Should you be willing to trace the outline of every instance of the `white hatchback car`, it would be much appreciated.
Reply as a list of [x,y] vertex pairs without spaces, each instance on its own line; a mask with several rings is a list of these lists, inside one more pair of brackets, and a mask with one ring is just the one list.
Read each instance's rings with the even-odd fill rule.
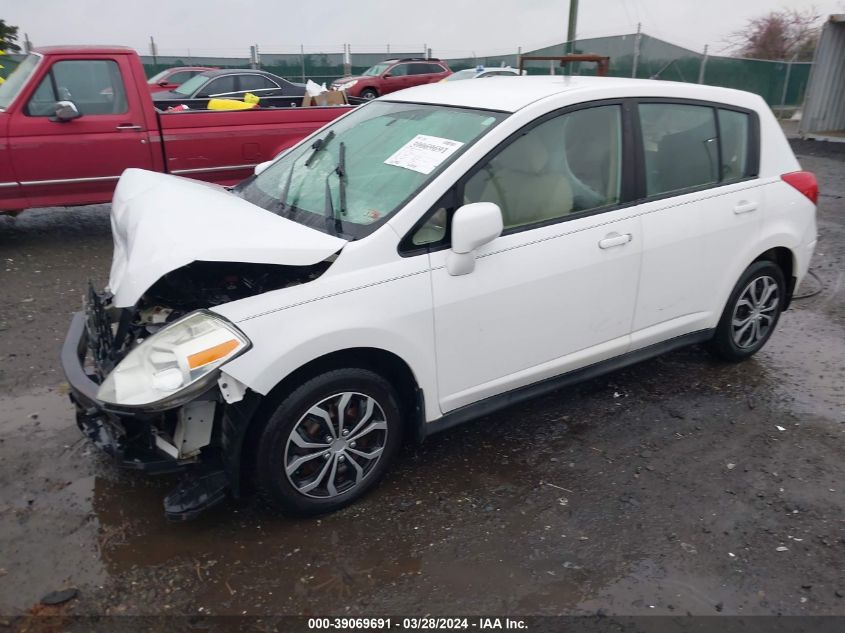
[[742,361],[763,347],[807,270],[816,241],[816,180],[798,164],[773,114],[760,97],[745,92],[683,83],[599,78],[527,77],[428,85],[396,93],[351,111],[282,155],[234,189],[138,170],[127,170],[117,187],[112,212],[115,251],[107,293],[90,292],[86,311],[74,316],[62,356],[81,430],[125,466],[150,471],[187,470],[189,475],[164,501],[168,517],[184,520],[253,482],[262,498],[285,511],[307,515],[341,508],[377,484],[405,438],[425,436],[547,391],[686,345],[705,342],[724,360]]

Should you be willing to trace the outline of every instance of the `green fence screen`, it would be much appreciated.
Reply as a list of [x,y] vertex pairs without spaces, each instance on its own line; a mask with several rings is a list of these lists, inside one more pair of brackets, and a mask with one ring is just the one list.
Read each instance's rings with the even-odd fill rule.
[[[627,34],[618,36],[577,40],[571,46],[571,52],[605,55],[610,57],[610,76],[648,78],[707,84],[748,90],[759,94],[772,106],[796,107],[802,103],[812,64],[807,62],[795,63],[716,56],[708,56],[644,34]],[[343,52],[272,53],[262,51],[260,57],[263,69],[293,81],[313,80],[319,83],[328,83],[343,75]],[[223,68],[249,68],[249,58],[189,56],[141,56],[148,78],[166,68],[189,65],[209,66]],[[515,51],[507,55],[452,58],[446,60],[454,71],[477,66],[517,66],[519,57]],[[350,57],[352,74],[358,74],[386,58],[421,56],[420,52],[363,53],[352,52]],[[528,74],[562,73],[562,69],[549,62],[525,62]],[[522,51],[524,55],[564,55],[569,48],[566,42],[538,49]],[[18,63],[19,56],[0,56],[0,77],[6,77]],[[593,75],[597,71],[593,63],[572,64],[566,71],[578,75]]]

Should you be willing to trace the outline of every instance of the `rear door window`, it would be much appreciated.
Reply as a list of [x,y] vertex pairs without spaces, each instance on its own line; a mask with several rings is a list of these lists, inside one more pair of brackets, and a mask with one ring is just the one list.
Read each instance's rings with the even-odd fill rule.
[[646,190],[648,197],[713,184],[719,181],[719,155],[715,111],[713,107],[675,103],[641,103],[639,107],[646,175]]
[[239,91],[271,90],[279,89],[277,85],[266,77],[259,75],[242,75],[240,78],[240,84]]
[[198,97],[207,97],[215,95],[222,95],[235,92],[237,90],[235,84],[236,77],[233,74],[215,79],[210,82],[199,91]]

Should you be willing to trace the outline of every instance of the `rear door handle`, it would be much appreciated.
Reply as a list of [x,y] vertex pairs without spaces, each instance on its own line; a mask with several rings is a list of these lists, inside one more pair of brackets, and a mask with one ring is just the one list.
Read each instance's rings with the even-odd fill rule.
[[122,124],[115,127],[119,131],[140,131],[143,129],[141,125],[137,125],[128,123],[126,124]]
[[757,202],[741,201],[733,208],[734,214],[741,214],[751,212],[757,209]]
[[632,240],[632,234],[620,234],[615,232],[609,234],[604,238],[598,242],[598,246],[603,249],[606,249],[626,244]]

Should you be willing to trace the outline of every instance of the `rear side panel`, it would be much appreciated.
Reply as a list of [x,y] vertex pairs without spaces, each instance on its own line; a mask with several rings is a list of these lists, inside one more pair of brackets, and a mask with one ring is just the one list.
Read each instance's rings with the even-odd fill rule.
[[167,172],[226,185],[236,183],[251,175],[253,167],[259,163],[273,159],[279,153],[351,109],[347,106],[208,112],[161,113],[159,117]]

